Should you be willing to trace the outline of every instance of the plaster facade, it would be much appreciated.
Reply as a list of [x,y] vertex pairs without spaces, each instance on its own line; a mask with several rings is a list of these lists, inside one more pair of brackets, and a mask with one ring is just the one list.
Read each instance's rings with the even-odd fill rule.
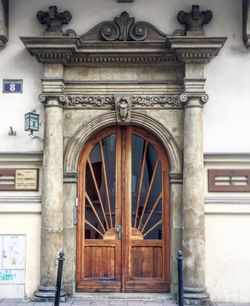
[[[143,127],[158,137],[163,145],[170,160],[171,220],[171,292],[176,293],[177,280],[175,255],[183,243],[185,259],[185,277],[186,299],[195,287],[202,295],[197,299],[206,301],[208,292],[212,301],[248,302],[250,298],[247,289],[248,284],[243,263],[238,269],[234,263],[240,261],[240,255],[244,254],[246,235],[242,235],[248,227],[249,213],[247,208],[249,204],[248,195],[239,193],[214,195],[206,190],[208,168],[224,167],[247,168],[247,162],[242,165],[243,155],[233,162],[227,162],[226,155],[222,155],[219,165],[206,156],[204,169],[204,152],[249,152],[248,136],[239,137],[248,126],[247,81],[247,68],[250,56],[241,41],[241,6],[240,1],[197,1],[203,11],[209,9],[215,13],[210,25],[204,27],[207,36],[193,39],[171,35],[175,30],[181,28],[176,19],[179,10],[189,11],[193,2],[170,1],[166,2],[159,0],[146,4],[141,0],[128,4],[110,1],[101,4],[97,1],[76,1],[72,5],[65,1],[41,1],[37,4],[27,0],[10,1],[9,41],[1,52],[1,78],[21,78],[25,81],[23,94],[0,95],[4,106],[1,112],[1,152],[43,152],[43,178],[40,191],[43,197],[42,206],[32,215],[18,214],[19,207],[12,205],[13,214],[4,214],[6,203],[2,207],[1,217],[20,220],[20,227],[9,232],[8,221],[2,223],[1,233],[26,233],[28,240],[27,252],[33,246],[36,250],[34,259],[26,258],[28,262],[24,295],[31,296],[40,284],[52,285],[55,281],[56,262],[50,258],[63,247],[66,253],[64,285],[70,294],[75,294],[75,264],[76,260],[75,201],[77,194],[77,163],[83,147],[87,140],[106,126],[118,124],[113,102],[116,95],[127,95],[132,99],[131,124]],[[74,29],[79,36],[100,22],[111,20],[125,10],[138,21],[144,20],[151,23],[167,35],[148,27],[161,43],[156,47],[137,43],[137,51],[128,44],[118,48],[115,43],[103,44],[100,51],[96,48],[88,49],[89,55],[113,51],[114,62],[86,61],[69,63],[38,55],[47,50],[46,42],[54,50],[59,46],[63,48],[70,41],[78,56],[81,52],[81,43],[91,44],[95,30],[80,41],[71,36],[65,37],[60,34],[56,43],[46,34],[34,16],[38,10],[46,11],[51,4],[57,5],[59,11],[70,10],[74,19],[62,29]],[[42,124],[38,135],[45,138],[44,145],[36,139],[31,139],[23,130],[23,114],[35,108],[41,115]],[[126,52],[136,59],[135,52],[141,52],[141,56],[156,53],[160,50],[176,59],[169,61],[139,60],[123,62],[117,58]],[[32,224],[37,229],[33,234],[38,236],[41,221],[41,238],[34,242],[30,236],[31,228],[24,229],[24,223]],[[28,53],[18,37],[25,37],[23,41],[27,48],[42,64],[37,63]],[[18,132],[15,137],[7,136],[10,125]],[[224,39],[211,39],[216,36],[229,37],[223,49]],[[167,37],[170,49],[162,47]],[[232,239],[239,252],[231,250]],[[28,38],[32,36],[41,37],[41,42]],[[13,168],[17,165],[7,159],[8,165]],[[202,108],[207,99],[206,92],[210,98],[209,103]],[[230,253],[230,260],[221,260]],[[36,270],[34,277],[27,271]],[[16,111],[10,112],[10,102]],[[13,193],[5,193],[6,197],[13,197]],[[199,58],[204,49],[207,54]],[[15,193],[20,199],[25,195]],[[236,234],[230,224],[237,228]],[[239,272],[239,279],[233,276]],[[225,248],[220,248],[223,240]],[[37,52],[35,44],[41,49]],[[231,206],[232,198],[236,202]]]

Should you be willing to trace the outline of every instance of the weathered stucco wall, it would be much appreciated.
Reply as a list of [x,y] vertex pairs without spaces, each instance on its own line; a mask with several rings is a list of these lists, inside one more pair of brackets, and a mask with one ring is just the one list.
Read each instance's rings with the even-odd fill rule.
[[[18,150],[22,151],[33,150],[40,150],[43,145],[36,140],[31,140],[23,130],[23,114],[35,107],[41,114],[43,108],[36,98],[41,91],[40,80],[42,76],[42,65],[37,63],[35,59],[30,56],[19,39],[20,36],[41,36],[45,27],[40,25],[35,16],[38,10],[46,10],[48,6],[54,4],[58,6],[59,11],[67,9],[71,11],[73,17],[71,23],[64,28],[74,28],[78,34],[83,34],[99,22],[112,19],[125,9],[138,20],[144,20],[150,22],[166,33],[172,34],[174,30],[181,27],[176,20],[176,15],[179,10],[189,10],[194,1],[188,0],[184,3],[180,0],[164,1],[160,0],[150,1],[137,0],[132,4],[119,4],[113,0],[102,2],[95,0],[90,2],[77,0],[71,3],[65,0],[45,1],[36,2],[29,0],[16,1],[10,0],[10,35],[6,48],[1,51],[0,74],[0,79],[7,78],[24,78],[24,94],[1,94],[2,109],[1,114],[1,151],[9,151]],[[241,136],[243,131],[248,130],[248,117],[249,109],[247,85],[250,62],[250,55],[243,45],[241,38],[241,1],[227,0],[216,1],[202,0],[197,0],[196,3],[201,5],[202,9],[211,9],[214,13],[214,17],[211,23],[205,27],[208,36],[227,36],[228,40],[222,51],[206,68],[207,92],[211,99],[204,109],[204,152],[237,152],[242,151],[246,152],[250,150],[250,140],[248,135]],[[9,137],[7,133],[11,124],[17,132],[17,137]],[[231,124],[233,118],[235,124]],[[237,110],[237,117],[234,115]]]
[[[179,10],[189,10],[194,1],[171,0],[167,1],[161,0],[149,1],[137,0],[132,4],[119,4],[113,0],[99,1],[75,0],[70,2],[65,0],[41,1],[24,0],[20,1],[10,0],[10,12],[9,41],[6,46],[0,53],[0,99],[1,103],[0,126],[1,152],[10,151],[42,151],[42,144],[36,139],[31,139],[24,131],[24,114],[32,109],[36,109],[41,115],[42,126],[39,135],[43,136],[43,107],[37,98],[42,89],[40,80],[43,76],[43,67],[26,50],[19,38],[21,36],[41,36],[44,30],[35,17],[37,10],[47,10],[49,5],[57,5],[59,11],[68,9],[74,18],[64,29],[72,28],[79,34],[83,34],[99,22],[111,20],[125,9],[138,20],[144,20],[153,24],[165,33],[172,34],[175,29],[181,28],[176,19],[176,15]],[[210,9],[215,13],[211,23],[205,27],[208,36],[227,36],[228,40],[218,56],[206,67],[206,89],[210,99],[204,108],[204,152],[249,152],[250,148],[249,121],[250,106],[248,102],[248,91],[250,60],[250,54],[243,45],[241,38],[241,1],[229,0],[196,0],[203,10]],[[250,251],[247,245],[250,220],[249,213],[249,195],[230,194],[232,195],[221,194],[224,205],[217,199],[206,205],[206,285],[213,301],[250,302],[248,274],[250,268],[247,255]],[[17,214],[18,206],[12,206],[12,214],[7,211],[0,213],[0,234],[22,234],[27,236],[26,261],[27,265],[25,294],[31,296],[39,284],[40,238],[40,220],[39,211],[27,214],[23,208],[22,214]],[[65,148],[72,134],[86,121],[101,113],[106,113],[106,110],[85,111],[67,110],[64,113],[64,122]],[[65,79],[72,79],[72,75],[78,80],[82,78],[96,80],[101,78],[109,80],[126,78],[132,80],[139,76],[131,70],[126,74],[112,73],[107,67],[106,71],[97,69],[95,75],[84,69],[76,77],[74,71],[66,70]],[[175,136],[180,147],[182,147],[182,133],[181,111],[174,115],[169,112],[161,111],[160,121],[167,126]],[[24,79],[24,89],[22,94],[2,94],[2,82],[3,78]],[[155,74],[152,69],[141,69],[141,78],[160,80],[166,77],[163,66],[160,73]],[[17,132],[17,136],[7,136],[10,125]],[[111,92],[112,88],[106,86],[102,92]],[[149,113],[154,117],[158,116],[156,109]],[[236,167],[247,167],[236,161]],[[230,197],[236,199],[233,207]],[[239,200],[245,196],[245,205]],[[180,79],[180,74],[175,74],[176,79]],[[218,167],[225,167],[224,161]]]

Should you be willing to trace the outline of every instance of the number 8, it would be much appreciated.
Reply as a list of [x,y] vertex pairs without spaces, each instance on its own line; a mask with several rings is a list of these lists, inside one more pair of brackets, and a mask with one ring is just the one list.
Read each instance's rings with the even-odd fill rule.
[[16,84],[12,83],[10,85],[10,91],[15,91],[15,85]]

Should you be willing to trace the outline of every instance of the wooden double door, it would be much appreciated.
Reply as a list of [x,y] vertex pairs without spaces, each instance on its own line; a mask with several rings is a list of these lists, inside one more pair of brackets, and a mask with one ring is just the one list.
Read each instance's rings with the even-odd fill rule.
[[167,157],[160,142],[152,135],[137,127],[109,127],[97,134],[85,145],[79,165],[79,197],[77,239],[77,291],[94,292],[169,292],[169,233],[170,229],[169,222],[169,166]]

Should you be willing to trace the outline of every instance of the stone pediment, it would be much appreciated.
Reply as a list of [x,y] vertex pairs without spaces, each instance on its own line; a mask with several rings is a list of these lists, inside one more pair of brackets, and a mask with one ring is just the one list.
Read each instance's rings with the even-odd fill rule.
[[[69,66],[92,65],[95,63],[99,65],[115,65],[140,63],[138,64],[190,62],[207,63],[216,55],[225,42],[225,38],[217,38],[202,36],[187,36],[179,35],[170,36],[163,33],[151,24],[143,21],[135,21],[135,17],[130,17],[127,12],[123,12],[119,17],[115,17],[112,21],[106,21],[97,25],[85,34],[78,36],[74,30],[67,30],[64,34],[62,31],[52,32],[42,37],[21,37],[21,39],[30,53],[37,58],[40,63],[58,63]],[[52,21],[46,19],[47,23]]]
[[93,28],[88,32],[80,37],[81,42],[90,41],[137,41],[143,41],[147,42],[152,41],[161,41],[165,42],[167,35],[163,33],[151,24],[143,21],[136,22],[134,17],[130,17],[128,13],[124,10],[119,17],[115,17],[113,21],[107,21],[100,23]]

